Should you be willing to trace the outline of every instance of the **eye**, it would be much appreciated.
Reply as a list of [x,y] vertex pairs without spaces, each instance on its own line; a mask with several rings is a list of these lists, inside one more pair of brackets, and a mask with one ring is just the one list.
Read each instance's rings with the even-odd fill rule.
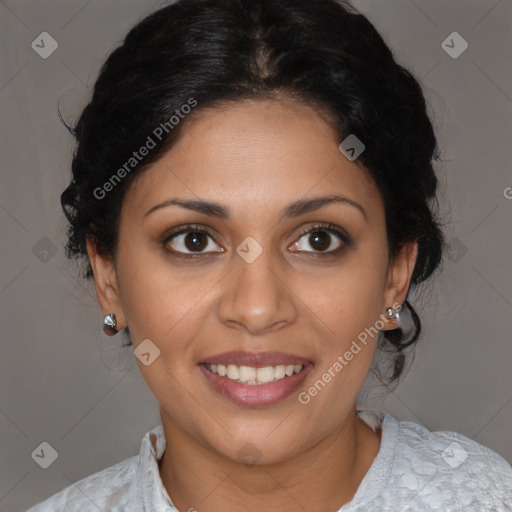
[[196,256],[210,252],[223,252],[224,250],[217,245],[208,230],[199,226],[185,226],[164,239],[163,244],[166,248],[170,246],[172,253],[180,253],[185,257],[193,257],[195,252]]
[[[291,246],[293,248],[303,252],[324,253],[332,254],[337,252],[344,247],[349,245],[349,237],[331,224],[318,224],[301,233],[300,239]],[[307,249],[308,244],[313,249],[312,251]]]

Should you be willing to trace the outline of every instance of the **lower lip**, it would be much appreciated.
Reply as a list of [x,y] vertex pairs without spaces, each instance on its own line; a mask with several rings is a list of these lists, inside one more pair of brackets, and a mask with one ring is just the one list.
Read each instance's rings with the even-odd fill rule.
[[313,368],[313,364],[309,363],[298,373],[267,384],[251,385],[239,383],[226,377],[222,377],[209,371],[202,363],[200,369],[206,377],[208,381],[216,391],[238,405],[257,406],[272,405],[278,403],[293,394],[300,386]]

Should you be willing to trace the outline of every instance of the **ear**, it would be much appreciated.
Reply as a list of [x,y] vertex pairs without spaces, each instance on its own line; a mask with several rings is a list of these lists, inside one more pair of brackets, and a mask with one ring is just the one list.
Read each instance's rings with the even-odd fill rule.
[[[416,262],[418,251],[418,246],[417,241],[404,245],[401,251],[390,264],[387,281],[384,293],[384,301],[382,309],[385,311],[389,306],[396,310],[401,307],[406,299],[410,284],[412,274]],[[399,322],[395,319],[387,319],[388,330],[399,328]]]
[[86,243],[89,259],[93,272],[97,297],[103,315],[115,313],[117,322],[117,330],[120,331],[126,327],[126,323],[121,302],[115,266],[111,258],[102,255],[98,252],[97,247],[92,239],[87,238]]

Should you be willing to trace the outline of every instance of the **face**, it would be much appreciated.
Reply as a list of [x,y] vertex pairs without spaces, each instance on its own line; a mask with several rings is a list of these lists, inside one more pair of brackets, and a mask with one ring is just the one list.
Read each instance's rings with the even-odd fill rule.
[[121,213],[118,254],[113,263],[88,246],[100,303],[105,314],[115,311],[120,329],[129,325],[134,350],[145,340],[151,354],[157,346],[160,353],[148,366],[137,360],[143,377],[161,405],[162,421],[170,431],[180,432],[213,453],[237,461],[250,441],[267,464],[299,455],[342,427],[355,411],[355,401],[373,360],[378,337],[374,328],[394,329],[393,321],[383,321],[386,308],[404,302],[416,254],[414,245],[391,263],[388,258],[383,198],[366,170],[340,153],[335,130],[315,111],[290,101],[245,101],[219,109],[205,110],[188,124],[174,147],[158,162],[135,179],[126,194]]

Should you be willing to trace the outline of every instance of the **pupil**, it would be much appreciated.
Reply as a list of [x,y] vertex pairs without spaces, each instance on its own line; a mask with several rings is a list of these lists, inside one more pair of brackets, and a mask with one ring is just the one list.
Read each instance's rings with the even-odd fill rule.
[[[186,236],[185,240],[185,244],[188,250],[204,249],[205,245],[204,241],[204,237],[202,233],[191,232]],[[201,238],[203,238],[202,242]]]
[[316,231],[310,235],[310,242],[312,246],[316,245],[318,250],[322,251],[328,248],[330,244],[329,239],[330,235],[324,231]]

